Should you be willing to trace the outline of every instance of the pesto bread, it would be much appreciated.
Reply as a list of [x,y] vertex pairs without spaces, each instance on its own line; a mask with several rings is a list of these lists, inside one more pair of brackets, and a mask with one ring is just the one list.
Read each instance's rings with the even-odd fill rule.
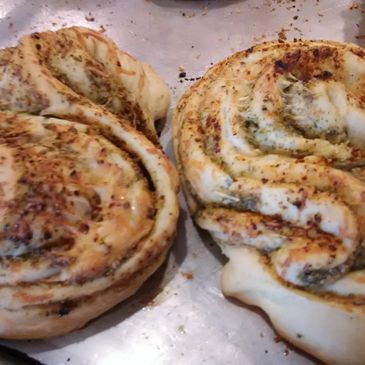
[[113,42],[98,32],[84,28],[75,27],[52,32],[36,33],[23,37],[18,46],[0,51],[0,162],[1,166],[0,225],[0,319],[0,337],[16,339],[41,338],[63,334],[82,327],[89,321],[135,293],[142,284],[164,261],[174,237],[179,210],[177,197],[178,179],[174,168],[158,145],[154,122],[166,114],[169,98],[167,87],[151,68],[118,49]]
[[267,42],[235,54],[214,66],[186,92],[179,102],[174,117],[174,147],[181,179],[189,208],[198,226],[209,231],[229,260],[223,270],[222,287],[224,293],[261,308],[269,315],[274,326],[281,335],[302,349],[327,362],[337,364],[363,364],[365,360],[365,273],[364,269],[365,207],[365,58],[364,50],[358,46],[328,41]]

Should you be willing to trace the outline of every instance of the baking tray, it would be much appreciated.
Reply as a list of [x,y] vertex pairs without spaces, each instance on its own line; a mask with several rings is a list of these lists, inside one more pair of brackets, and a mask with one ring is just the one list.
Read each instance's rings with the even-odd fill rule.
[[[304,365],[315,364],[314,360],[297,351],[276,336],[262,312],[227,299],[221,294],[219,282],[221,268],[225,261],[212,240],[192,223],[181,197],[181,213],[176,240],[168,261],[143,287],[138,294],[92,322],[85,328],[65,336],[42,341],[1,341],[2,344],[22,351],[45,364],[109,365],[120,364],[172,364],[253,365],[261,364]],[[140,59],[151,64],[170,85],[172,102],[162,139],[163,148],[172,157],[170,122],[173,108],[182,92],[214,63],[234,52],[265,40],[293,38],[331,39],[361,44],[365,39],[365,24],[361,1],[319,0],[296,1],[292,0],[198,1],[141,0],[101,1],[88,0],[80,1],[53,1],[1,0],[0,5],[0,47],[12,45],[22,35],[30,32],[76,25],[87,26],[104,31],[123,49]]]

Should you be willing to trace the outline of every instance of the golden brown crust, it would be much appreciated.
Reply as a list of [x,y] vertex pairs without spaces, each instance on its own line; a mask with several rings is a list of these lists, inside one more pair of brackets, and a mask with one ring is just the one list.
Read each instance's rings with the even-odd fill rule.
[[[291,341],[297,344],[294,330],[306,329],[306,340],[299,342],[304,349],[327,361],[342,363],[363,363],[365,355],[357,340],[343,351],[336,348],[343,333],[325,338],[325,333],[339,331],[335,325],[316,317],[316,311],[321,306],[321,315],[334,315],[347,337],[353,339],[365,325],[364,305],[365,299],[364,227],[365,183],[363,178],[365,150],[365,51],[358,46],[327,41],[299,41],[266,43],[235,54],[212,67],[179,101],[174,117],[174,149],[189,208],[199,226],[209,231],[230,260],[224,272],[223,289],[226,294],[263,308],[273,320],[274,325]],[[348,314],[352,312],[356,313],[356,322]],[[290,311],[289,303],[299,307]],[[257,255],[265,260],[257,260]],[[255,270],[259,279],[255,280]]]
[[78,328],[134,293],[159,266],[166,256],[175,232],[179,209],[177,200],[178,180],[174,167],[156,144],[154,121],[166,115],[169,91],[152,69],[116,48],[113,42],[97,32],[84,28],[75,27],[52,32],[37,33],[23,37],[17,47],[0,51],[0,108],[7,111],[0,112],[0,227],[0,315],[3,319],[0,325],[0,338],[41,338],[63,334]]

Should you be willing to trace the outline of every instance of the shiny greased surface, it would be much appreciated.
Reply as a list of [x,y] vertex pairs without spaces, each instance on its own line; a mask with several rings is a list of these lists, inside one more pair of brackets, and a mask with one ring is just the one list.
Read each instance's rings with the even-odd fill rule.
[[[46,341],[16,342],[10,343],[28,352],[47,363],[58,364],[118,364],[122,361],[138,364],[202,364],[271,364],[310,364],[314,362],[288,348],[284,342],[274,341],[275,334],[259,314],[228,301],[222,296],[219,286],[219,280],[222,267],[221,257],[207,236],[201,236],[185,212],[186,208],[183,201],[183,218],[180,223],[179,238],[174,247],[169,266],[164,276],[163,292],[156,297],[143,292],[132,300],[94,322],[86,329],[67,336]],[[187,71],[187,78],[201,76],[212,62],[217,62],[235,51],[249,47],[259,39],[277,37],[277,32],[284,28],[291,29],[286,33],[290,37],[321,38],[351,41],[357,41],[354,36],[364,34],[359,10],[349,11],[352,1],[299,1],[269,6],[267,0],[225,1],[216,2],[196,1],[116,1],[104,2],[100,7],[98,2],[82,1],[76,2],[49,2],[47,7],[36,1],[26,2],[20,1],[2,2],[1,46],[13,45],[19,36],[35,30],[56,29],[64,22],[68,25],[105,26],[108,35],[131,54],[153,65],[173,89],[175,99],[187,88],[188,82],[180,83],[178,76],[180,64]],[[168,127],[162,143],[170,149],[170,135]],[[160,286],[158,277],[150,285],[147,292]],[[193,280],[188,280],[181,273],[193,273]],[[289,26],[290,22],[304,34]],[[87,21],[85,17],[94,18],[94,22]],[[297,21],[292,20],[294,16],[299,16]]]

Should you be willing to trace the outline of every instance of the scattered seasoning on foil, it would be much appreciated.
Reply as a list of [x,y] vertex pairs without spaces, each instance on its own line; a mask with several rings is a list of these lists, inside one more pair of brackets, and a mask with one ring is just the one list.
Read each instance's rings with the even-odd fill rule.
[[288,29],[283,28],[277,33],[278,35],[278,39],[283,41],[287,40],[286,31],[287,33]]
[[278,343],[282,341],[281,337],[277,335],[277,336],[274,337],[273,340],[275,343]]
[[91,12],[89,12],[88,15],[85,16],[85,19],[89,22],[93,22],[95,21],[95,17],[93,16]]

